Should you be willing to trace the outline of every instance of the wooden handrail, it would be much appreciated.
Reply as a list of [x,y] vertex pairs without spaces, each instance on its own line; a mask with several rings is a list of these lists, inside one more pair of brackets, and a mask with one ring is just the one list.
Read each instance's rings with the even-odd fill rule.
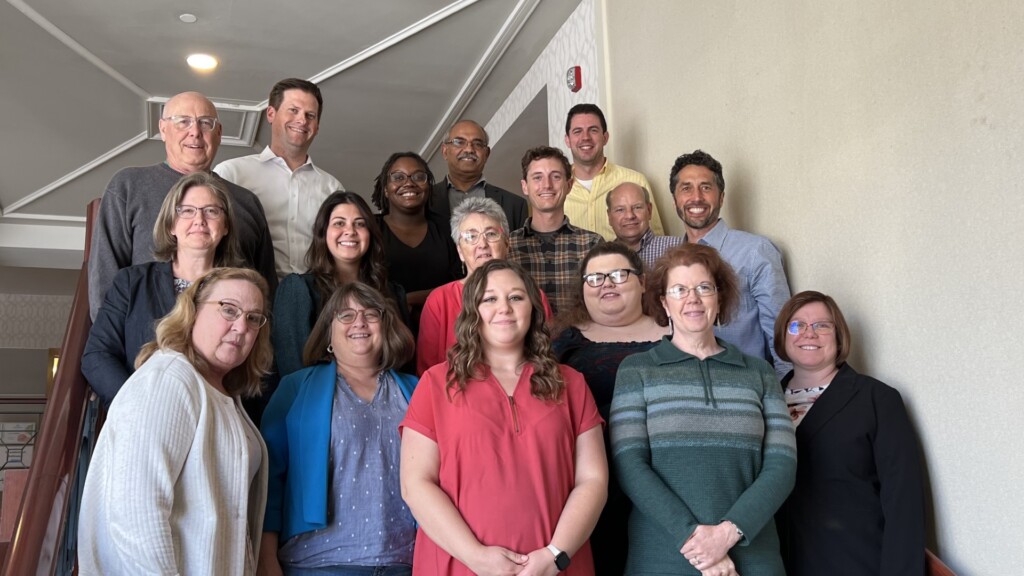
[[6,576],[23,576],[29,574],[53,574],[59,557],[58,550],[63,544],[61,536],[66,522],[72,482],[78,465],[86,406],[92,393],[81,373],[81,360],[91,323],[89,311],[87,269],[89,247],[93,223],[98,212],[99,199],[88,205],[85,254],[61,350],[61,356],[50,400],[46,408],[37,438],[33,461],[14,533],[3,566],[2,574]]
[[953,570],[951,569],[944,563],[933,553],[929,550],[926,549],[926,576],[957,576]]

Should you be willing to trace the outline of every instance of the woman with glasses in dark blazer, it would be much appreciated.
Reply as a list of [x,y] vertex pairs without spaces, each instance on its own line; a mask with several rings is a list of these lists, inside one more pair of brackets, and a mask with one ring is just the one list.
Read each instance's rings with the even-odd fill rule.
[[786,401],[796,430],[798,462],[795,488],[776,516],[787,574],[794,576],[828,574],[905,576],[924,574],[925,540],[923,485],[918,442],[899,392],[877,380],[857,372],[847,362],[852,337],[847,323],[835,300],[820,292],[806,291],[793,296],[781,309],[775,324],[775,348],[780,358],[793,363],[793,369],[782,381]]

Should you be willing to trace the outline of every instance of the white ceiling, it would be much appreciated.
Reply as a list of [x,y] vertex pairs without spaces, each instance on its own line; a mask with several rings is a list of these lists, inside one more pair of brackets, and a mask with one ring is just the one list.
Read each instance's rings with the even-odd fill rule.
[[[460,116],[487,123],[580,0],[314,0],[292,3],[263,0],[230,1],[46,0],[8,0],[0,3],[0,108],[4,113],[0,149],[0,265],[74,269],[81,266],[85,205],[100,195],[113,173],[125,166],[153,164],[164,159],[163,143],[152,137],[161,100],[184,90],[200,90],[217,103],[226,129],[218,161],[259,151],[270,140],[262,115],[269,89],[277,80],[292,76],[311,79],[320,85],[325,101],[320,132],[310,152],[316,163],[339,178],[347,188],[368,195],[374,178],[389,153],[406,149],[434,156],[444,129]],[[537,117],[523,122],[496,146],[487,171],[490,179],[515,178],[522,149],[546,140],[546,111],[544,105],[531,105],[526,112]],[[213,74],[202,76],[186,67],[185,56],[196,51],[215,54],[222,64]],[[194,13],[199,21],[186,25],[177,18],[182,13]]]

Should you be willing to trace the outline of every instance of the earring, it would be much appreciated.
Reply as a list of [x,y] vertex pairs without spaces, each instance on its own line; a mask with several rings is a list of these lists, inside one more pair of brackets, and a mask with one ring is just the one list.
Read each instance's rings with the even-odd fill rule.
[[327,348],[327,353],[329,354],[333,354],[333,345],[331,344],[329,344]]
[[716,312],[716,319],[714,324],[716,327],[720,327],[722,326],[720,318],[720,314],[717,314]]

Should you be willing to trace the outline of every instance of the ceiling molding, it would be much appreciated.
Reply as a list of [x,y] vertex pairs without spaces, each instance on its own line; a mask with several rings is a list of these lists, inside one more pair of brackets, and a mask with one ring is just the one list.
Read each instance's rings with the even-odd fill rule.
[[15,213],[20,209],[39,199],[128,150],[147,140],[147,132],[142,132],[132,138],[58,179],[13,203],[9,206],[0,210],[0,214],[4,217],[34,219],[43,219],[61,221],[85,221],[85,217],[63,217],[50,215],[46,216],[32,215]]
[[[223,99],[210,99],[216,109],[222,127],[221,146],[253,147],[258,129],[266,104],[250,101]],[[146,102],[147,126],[148,140],[161,140],[159,125],[163,107],[171,97],[154,96],[148,98]],[[230,133],[225,131],[235,128],[235,132]]]
[[44,17],[29,6],[22,0],[6,0],[10,5],[21,12],[33,22],[71,50],[95,66],[123,86],[136,94],[139,98],[146,99],[150,96],[146,91],[118,72],[109,65],[76,41]]
[[[459,0],[437,11],[340,62],[308,79],[312,82],[318,84],[356,65],[438,23],[476,3],[480,0]],[[261,104],[264,108],[269,104],[269,100],[264,100]]]
[[540,0],[519,0],[514,8],[490,44],[449,106],[420,150],[420,155],[429,161],[433,159],[441,145],[441,137],[447,130],[467,109],[472,99],[490,75],[500,59],[516,37],[540,2]]

